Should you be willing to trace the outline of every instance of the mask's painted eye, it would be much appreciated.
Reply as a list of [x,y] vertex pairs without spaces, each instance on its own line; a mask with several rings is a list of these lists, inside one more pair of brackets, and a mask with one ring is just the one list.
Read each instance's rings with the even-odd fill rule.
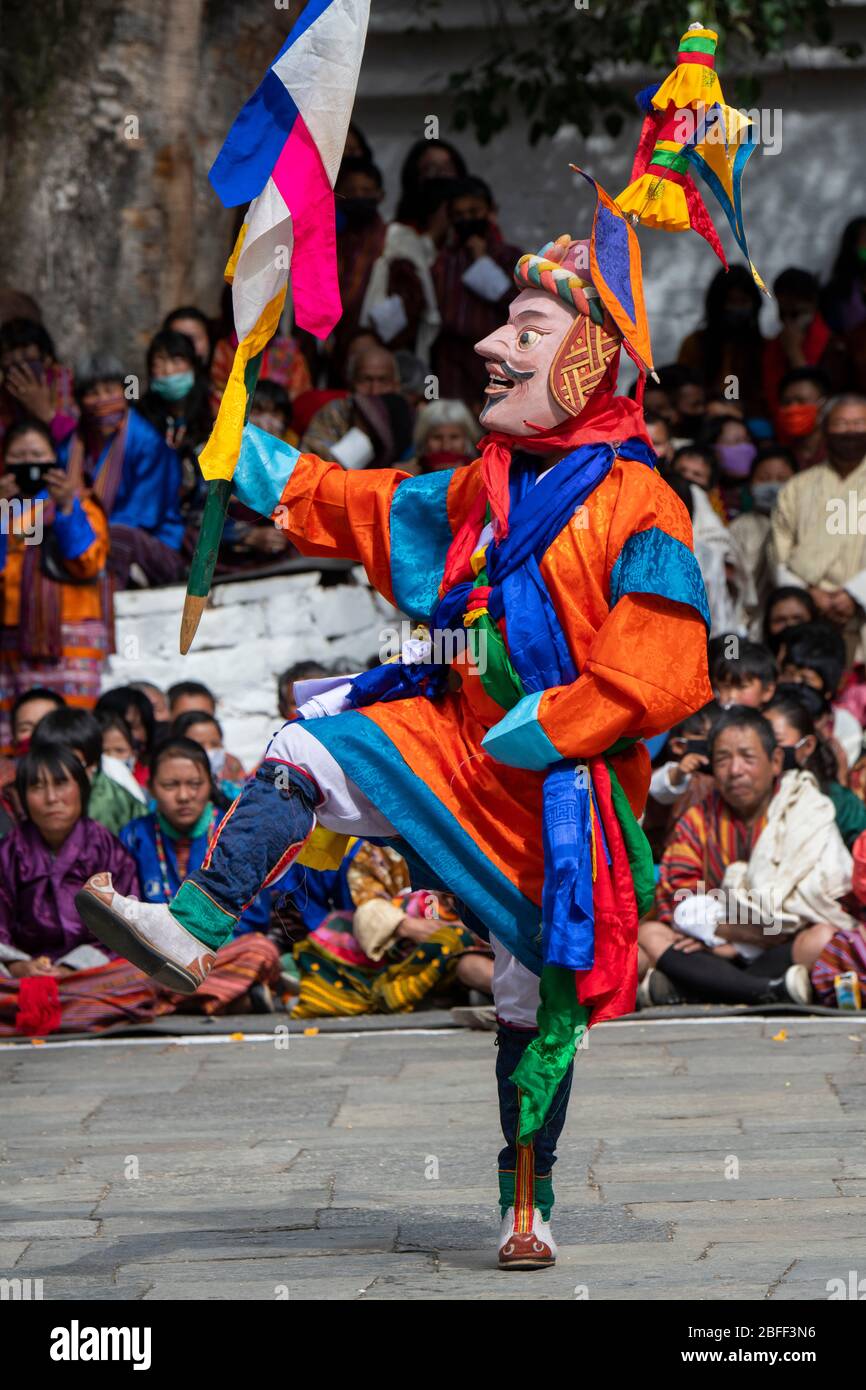
[[519,334],[517,338],[517,347],[521,350],[529,350],[539,342],[542,335],[537,330],[531,329],[524,329]]

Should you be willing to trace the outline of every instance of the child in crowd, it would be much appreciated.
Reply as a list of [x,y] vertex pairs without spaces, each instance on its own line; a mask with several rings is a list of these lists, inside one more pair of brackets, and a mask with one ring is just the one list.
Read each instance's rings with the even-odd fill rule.
[[148,762],[155,739],[156,729],[153,707],[149,699],[140,690],[130,686],[123,686],[105,692],[96,704],[95,715],[120,714],[128,725],[132,735],[136,761],[131,771],[139,784],[146,787],[149,775]]
[[783,755],[783,772],[800,769],[813,775],[821,791],[833,804],[840,834],[848,850],[866,828],[866,806],[856,794],[838,781],[838,762],[832,747],[820,734],[809,706],[809,688],[803,685],[780,684],[765,711]]
[[671,829],[680,815],[707,795],[712,787],[712,778],[709,772],[708,735],[721,710],[717,702],[713,701],[671,729],[663,749],[660,760],[651,777],[648,801],[642,825],[652,847],[654,861],[659,862]]
[[122,764],[132,773],[138,760],[131,728],[124,716],[111,712],[105,712],[97,716],[102,732],[102,754]]
[[784,630],[779,651],[779,668],[784,682],[809,686],[821,696],[825,710],[818,723],[819,730],[831,740],[839,762],[839,780],[846,786],[848,769],[854,766],[862,751],[863,729],[856,717],[847,709],[835,706],[833,702],[840,686],[846,665],[844,639],[838,630],[824,622],[816,621]]
[[295,446],[298,442],[298,434],[292,430],[292,402],[285,388],[277,382],[265,379],[258,382],[251,407],[249,421],[254,426]]
[[775,691],[777,680],[777,666],[772,654],[763,644],[731,635],[722,640],[721,650],[711,661],[710,670],[712,686],[717,700],[723,708],[733,705],[745,705],[759,710],[768,704]]

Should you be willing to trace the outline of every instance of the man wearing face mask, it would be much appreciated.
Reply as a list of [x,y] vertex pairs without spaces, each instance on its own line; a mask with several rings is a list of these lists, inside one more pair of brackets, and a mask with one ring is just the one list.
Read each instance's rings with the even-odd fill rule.
[[790,453],[776,445],[767,444],[758,451],[753,462],[745,495],[746,509],[732,521],[729,527],[729,535],[739,554],[743,568],[751,580],[753,600],[748,614],[751,634],[758,640],[761,635],[761,623],[767,599],[773,587],[773,570],[769,554],[770,543],[771,515],[782,486],[795,474],[794,460]]
[[472,409],[477,409],[486,383],[483,365],[475,351],[475,344],[498,325],[514,293],[511,274],[520,249],[506,243],[499,229],[492,192],[483,180],[471,177],[456,182],[448,207],[450,230],[432,268],[442,325],[432,353],[432,366],[439,382],[440,397],[461,399]]
[[76,370],[76,396],[81,412],[80,424],[58,452],[74,486],[81,487],[85,479],[91,479],[92,493],[109,518],[110,540],[109,567],[117,588],[140,587],[178,582],[185,568],[180,552],[185,527],[179,511],[181,468],[179,457],[155,427],[131,406],[126,387],[136,379],[128,376],[118,360],[107,354],[95,354],[79,361]]
[[851,395],[838,396],[825,404],[820,420],[828,461],[795,476],[781,490],[772,519],[772,546],[776,584],[798,584],[808,589],[820,616],[840,629],[845,640],[849,664],[862,659],[866,648],[866,495],[866,397]]
[[351,339],[363,321],[369,321],[375,331],[392,349],[413,344],[425,303],[418,267],[406,257],[395,254],[377,274],[377,299],[388,301],[388,307],[372,316],[364,311],[374,269],[381,261],[386,248],[387,228],[380,212],[384,191],[382,176],[377,166],[367,158],[348,157],[343,159],[335,185],[338,275],[343,312],[334,332],[332,367],[336,378],[343,372]]
[[781,443],[792,451],[798,473],[826,459],[826,448],[824,436],[820,426],[820,413],[831,392],[829,377],[819,368],[803,367],[787,373],[780,383],[779,404],[774,413],[775,435]]

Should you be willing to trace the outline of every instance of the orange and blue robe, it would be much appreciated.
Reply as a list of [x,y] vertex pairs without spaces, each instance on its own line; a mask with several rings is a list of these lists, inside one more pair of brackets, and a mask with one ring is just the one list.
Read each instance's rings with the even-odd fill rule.
[[[517,569],[519,582],[541,591],[547,629],[542,646],[559,643],[558,669],[573,672],[566,680],[527,687],[516,667],[525,665],[533,634],[520,630],[521,604],[508,609],[508,578],[494,594],[497,546],[474,558],[462,621],[481,613],[498,654],[496,682],[491,680],[471,641],[453,659],[460,689],[424,688],[416,698],[389,698],[304,724],[399,834],[399,847],[430,887],[447,886],[468,910],[468,921],[482,924],[537,975],[546,961],[540,921],[545,888],[545,784],[551,771],[568,762],[588,768],[592,786],[587,798],[595,921],[578,964],[578,998],[592,1006],[594,1023],[634,1007],[637,908],[630,870],[634,835],[624,842],[615,825],[641,815],[648,787],[650,761],[641,740],[668,729],[711,699],[706,667],[707,607],[686,509],[645,457],[624,457],[609,446],[592,446],[561,461],[531,491],[547,487],[555,510],[561,479],[574,460],[597,470],[597,482],[548,538],[540,557]],[[239,500],[277,522],[303,554],[351,559],[363,565],[373,587],[412,619],[434,625],[449,594],[443,582],[449,552],[468,515],[477,514],[482,484],[481,461],[459,469],[411,478],[398,470],[350,472],[248,426],[234,483]],[[512,522],[534,498],[514,498]],[[516,475],[534,465],[516,455]]]

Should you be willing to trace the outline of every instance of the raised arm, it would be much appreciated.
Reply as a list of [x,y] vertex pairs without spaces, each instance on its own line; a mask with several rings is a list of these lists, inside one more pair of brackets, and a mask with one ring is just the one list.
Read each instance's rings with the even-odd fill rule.
[[233,481],[235,494],[242,503],[278,524],[303,555],[348,559],[363,565],[373,587],[412,616],[427,616],[433,604],[451,534],[448,510],[449,472],[415,478],[395,468],[353,471],[298,449],[250,425],[244,428],[242,448]]

